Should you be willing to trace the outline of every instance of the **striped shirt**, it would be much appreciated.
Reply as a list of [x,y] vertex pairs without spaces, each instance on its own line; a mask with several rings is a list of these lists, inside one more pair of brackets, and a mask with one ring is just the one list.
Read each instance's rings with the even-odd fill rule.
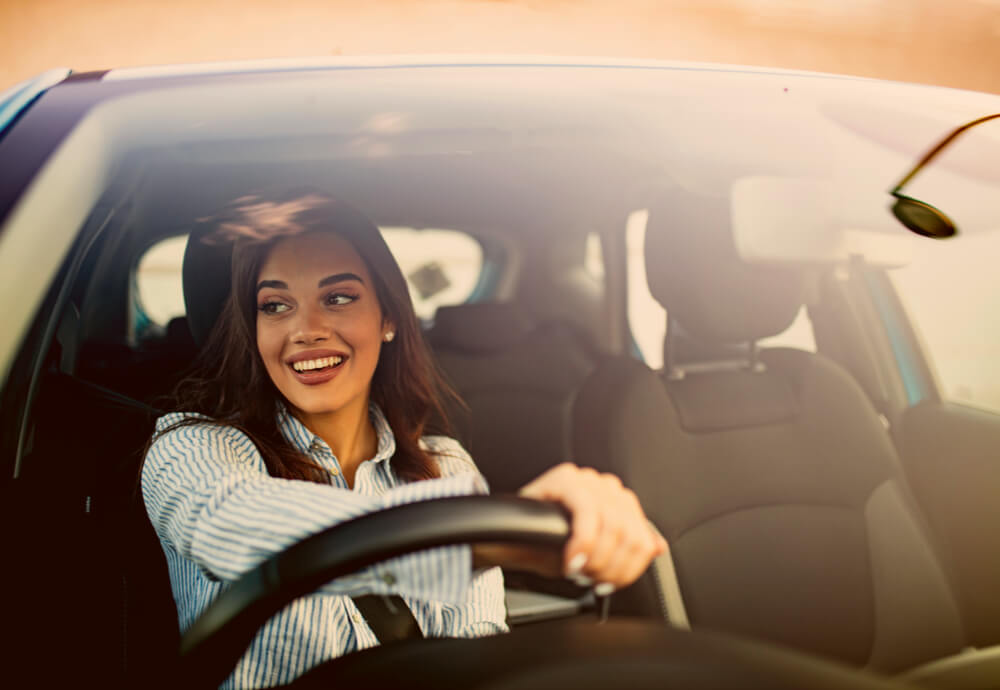
[[[282,407],[278,413],[279,426],[287,441],[330,473],[331,485],[271,477],[255,445],[239,430],[204,423],[179,427],[159,435],[149,449],[142,472],[142,490],[145,506],[165,552],[181,630],[185,630],[231,582],[283,549],[329,526],[378,510],[421,500],[486,492],[486,482],[457,440],[439,436],[424,437],[422,443],[439,461],[442,478],[405,484],[397,478],[390,461],[395,449],[394,435],[380,410],[372,404],[371,417],[379,440],[376,455],[358,466],[353,490],[349,488],[331,448]],[[470,547],[462,545],[428,550],[402,556],[332,582],[281,610],[260,630],[230,676],[223,682],[222,688],[258,688],[287,683],[325,660],[379,644],[350,597],[365,594],[398,594],[408,603],[425,637],[474,637],[506,632],[503,581],[498,567],[472,574]],[[192,414],[172,413],[158,419],[157,433]]]

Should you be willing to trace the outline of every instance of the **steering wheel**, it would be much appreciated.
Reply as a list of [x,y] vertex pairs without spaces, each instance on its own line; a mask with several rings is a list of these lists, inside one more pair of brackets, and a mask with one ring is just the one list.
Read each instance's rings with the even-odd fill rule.
[[[478,687],[486,683],[494,690],[572,686],[580,690],[624,684],[644,688],[784,687],[901,689],[907,686],[820,659],[763,643],[716,633],[678,631],[660,623],[637,620],[613,621],[601,625],[573,620],[529,625],[508,635],[476,639],[425,639],[376,647],[331,660],[303,676],[295,687],[330,687],[331,683],[375,687],[406,685],[413,688]],[[561,550],[570,534],[568,514],[559,505],[506,496],[468,496],[407,504],[342,523],[307,538],[261,564],[224,592],[182,636],[177,687],[216,687],[231,671],[260,627],[283,606],[334,579],[395,556],[432,547],[464,543],[512,543]]]
[[180,678],[215,688],[231,671],[261,626],[285,605],[336,578],[396,556],[433,547],[466,543],[513,543],[561,550],[571,531],[566,511],[556,504],[506,496],[464,496],[408,504],[369,514],[334,526],[298,542],[243,576],[213,602],[183,635],[180,646]]

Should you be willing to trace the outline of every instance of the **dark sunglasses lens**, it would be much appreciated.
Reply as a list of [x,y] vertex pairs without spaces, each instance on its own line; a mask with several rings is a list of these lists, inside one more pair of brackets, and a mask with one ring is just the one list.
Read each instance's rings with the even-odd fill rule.
[[938,239],[952,237],[957,233],[957,229],[951,220],[942,212],[926,203],[906,197],[897,199],[892,208],[893,215],[906,227],[914,233],[927,237]]

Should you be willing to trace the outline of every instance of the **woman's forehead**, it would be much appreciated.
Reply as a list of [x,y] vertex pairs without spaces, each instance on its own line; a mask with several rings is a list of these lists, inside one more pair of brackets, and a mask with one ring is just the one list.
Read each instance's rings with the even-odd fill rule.
[[277,279],[289,282],[297,277],[325,276],[340,273],[354,273],[369,282],[367,267],[352,244],[340,235],[330,232],[311,232],[282,239],[272,248],[262,265],[258,280]]

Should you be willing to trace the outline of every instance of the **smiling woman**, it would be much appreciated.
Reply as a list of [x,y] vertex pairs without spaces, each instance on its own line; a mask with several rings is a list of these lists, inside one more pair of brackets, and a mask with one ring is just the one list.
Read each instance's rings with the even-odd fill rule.
[[[175,412],[160,418],[143,467],[142,487],[148,515],[163,545],[182,630],[188,628],[235,579],[288,546],[337,523],[405,503],[486,491],[485,481],[464,449],[451,438],[426,433],[432,414],[443,420],[441,398],[451,394],[430,360],[402,273],[375,225],[352,207],[320,193],[290,191],[238,199],[191,236],[186,262],[202,252],[231,247],[229,296],[209,333],[195,373],[179,384]],[[559,562],[522,549],[455,546],[403,556],[324,586],[318,595],[295,601],[266,623],[223,686],[260,687],[286,683],[327,659],[384,642],[386,606],[363,595],[393,596],[393,626],[407,628],[406,636],[475,637],[506,631],[503,583],[497,564],[515,564],[547,574],[566,574],[604,594],[633,582],[666,545],[650,528],[634,496],[614,477],[562,464],[523,488],[522,496],[562,503],[572,514],[573,534]]]
[[[406,282],[377,228],[351,206],[313,192],[289,189],[263,197],[241,197],[212,219],[190,241],[208,244],[233,244],[230,295],[202,353],[201,369],[207,374],[182,382],[177,408],[197,412],[243,428],[264,452],[269,472],[274,476],[324,482],[327,473],[302,460],[283,440],[274,422],[274,404],[283,398],[295,415],[307,415],[314,423],[320,414],[349,408],[352,428],[361,426],[369,397],[382,410],[396,435],[395,470],[408,481],[438,476],[419,444],[429,418],[444,419],[438,400],[449,392],[431,363],[410,306]],[[332,372],[312,375],[297,371],[290,365],[304,354],[308,360],[336,355],[347,358]],[[401,334],[393,349],[382,354],[378,342],[388,330]],[[360,279],[327,285],[329,277],[348,272]],[[359,459],[337,456],[341,463],[356,465]],[[328,382],[336,371],[337,385],[316,385]],[[342,439],[342,434],[329,430],[326,437]],[[348,333],[335,329],[347,325]],[[348,419],[343,410],[337,418]]]

